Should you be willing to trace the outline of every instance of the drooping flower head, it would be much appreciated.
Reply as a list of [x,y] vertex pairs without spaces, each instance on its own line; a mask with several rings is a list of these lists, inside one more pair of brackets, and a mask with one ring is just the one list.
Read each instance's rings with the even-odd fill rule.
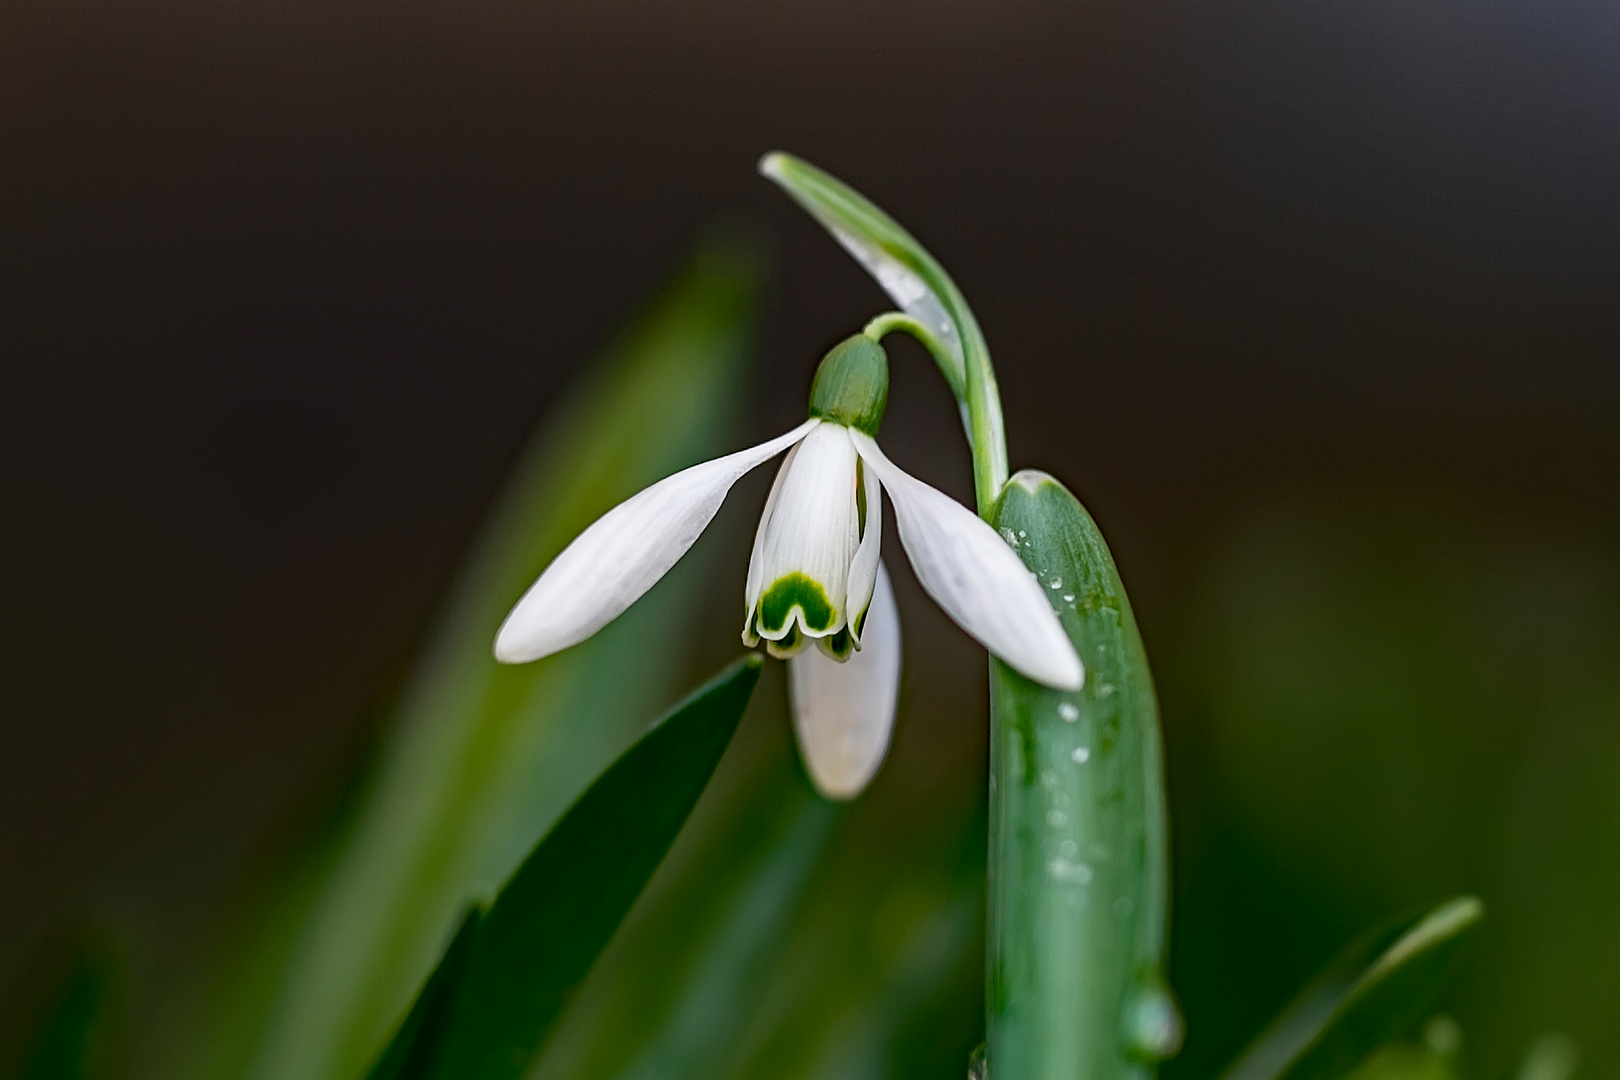
[[898,616],[880,555],[883,491],[894,507],[900,540],[922,588],[968,633],[1014,669],[1045,685],[1076,691],[1084,681],[1082,664],[1039,585],[1005,541],[975,513],[892,464],[875,442],[888,395],[887,357],[879,341],[862,333],[836,345],[821,362],[812,385],[808,420],[791,431],[748,449],[691,467],[654,484],[603,515],[557,556],[509,614],[495,638],[495,657],[506,664],[532,661],[581,642],[621,614],[689,551],[740,476],[786,450],[754,540],[745,586],[744,643],[789,660],[796,735],[808,770],[820,790],[831,798],[852,798],[867,785],[886,752],[898,694],[900,646]]

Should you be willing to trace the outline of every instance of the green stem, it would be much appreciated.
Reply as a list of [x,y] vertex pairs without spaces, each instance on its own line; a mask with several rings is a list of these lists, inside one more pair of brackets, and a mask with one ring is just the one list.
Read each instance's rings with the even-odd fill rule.
[[998,388],[984,337],[959,296],[958,324],[961,328],[964,347],[961,359],[923,323],[904,312],[892,311],[873,317],[863,330],[874,342],[893,332],[904,332],[926,347],[960,406],[974,467],[977,510],[988,521],[1008,477],[1008,461]]
[[876,316],[869,321],[863,330],[865,336],[878,343],[889,333],[903,332],[915,339],[929,352],[958,402],[964,405],[966,396],[965,375],[961,361],[944,343],[921,322],[912,316],[900,311],[891,311]]

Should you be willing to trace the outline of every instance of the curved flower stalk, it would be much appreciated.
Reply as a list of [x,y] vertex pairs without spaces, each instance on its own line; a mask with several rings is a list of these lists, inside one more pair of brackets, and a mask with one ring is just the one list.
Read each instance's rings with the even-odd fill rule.
[[895,510],[902,545],[923,588],[962,628],[1015,670],[1045,686],[1077,691],[1083,683],[1082,662],[1039,586],[1007,543],[972,511],[893,465],[875,441],[888,396],[887,357],[878,341],[864,333],[841,342],[821,361],[812,388],[807,421],[757,446],[700,464],[658,482],[602,516],[557,556],[509,614],[495,638],[495,657],[506,664],[533,661],[583,641],[624,612],[680,559],[712,520],[730,489],[745,473],[787,451],[762,513],[746,578],[744,642],[791,662],[796,732],[812,778],[829,798],[850,798],[866,786],[886,751],[899,684],[899,625],[881,562],[881,493],[886,491]]

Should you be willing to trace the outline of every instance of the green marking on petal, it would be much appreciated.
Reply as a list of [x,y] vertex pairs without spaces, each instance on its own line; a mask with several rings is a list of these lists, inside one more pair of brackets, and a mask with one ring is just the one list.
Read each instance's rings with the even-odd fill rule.
[[839,629],[836,633],[817,639],[817,643],[821,650],[830,657],[840,662],[847,661],[852,653],[854,643],[848,626]]
[[808,642],[801,632],[796,623],[781,640],[764,639],[768,654],[777,659],[785,660],[794,657],[803,650]]
[[786,625],[795,606],[801,611],[801,621],[806,630],[817,633],[831,629],[836,619],[836,612],[823,587],[802,573],[793,572],[778,579],[765,593],[760,602],[758,624],[762,631],[777,633]]
[[867,526],[867,496],[864,469],[864,461],[857,456],[855,483],[859,535],[864,538]]

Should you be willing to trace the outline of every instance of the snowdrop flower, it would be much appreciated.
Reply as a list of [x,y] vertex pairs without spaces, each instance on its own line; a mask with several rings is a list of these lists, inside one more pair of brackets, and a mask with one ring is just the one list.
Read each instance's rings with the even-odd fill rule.
[[887,355],[875,339],[859,334],[834,347],[819,366],[810,395],[809,419],[789,432],[750,448],[694,466],[654,484],[606,513],[558,555],[511,611],[495,638],[495,659],[510,664],[536,660],[584,641],[625,611],[686,553],[717,512],[730,488],[748,471],[786,451],[758,526],[746,579],[744,642],[789,660],[796,733],[808,772],[829,798],[852,798],[866,786],[886,753],[898,692],[901,635],[892,592],[879,558],[882,520],[880,491],[889,493],[903,547],[924,590],[968,633],[1014,669],[1045,685],[1076,691],[1083,684],[1083,666],[1039,584],[1002,537],[968,508],[899,469],[874,441],[888,399]]

